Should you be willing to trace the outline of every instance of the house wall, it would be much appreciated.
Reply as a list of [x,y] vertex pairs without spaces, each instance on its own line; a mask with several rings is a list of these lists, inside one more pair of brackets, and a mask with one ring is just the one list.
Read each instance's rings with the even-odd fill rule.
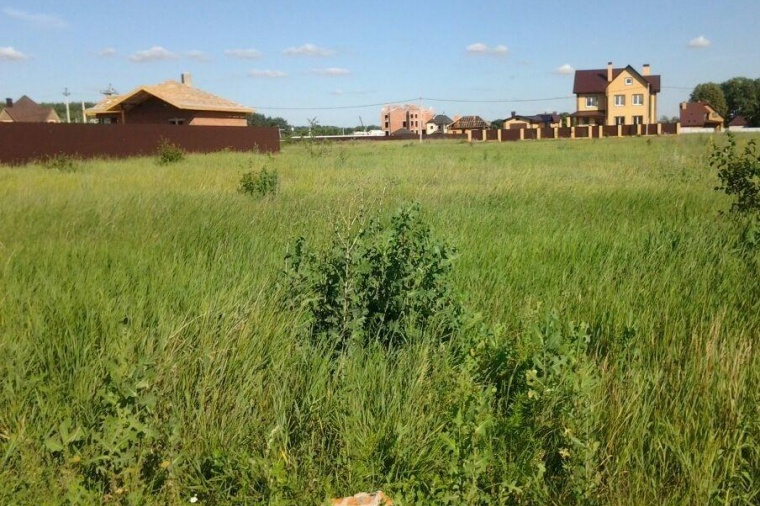
[[[576,100],[576,111],[598,111],[605,112],[607,108],[607,100],[605,94],[578,94]],[[586,107],[586,97],[596,97],[598,103],[597,107]]]
[[[640,77],[636,76],[626,69],[608,84],[606,100],[606,112],[605,125],[616,125],[616,117],[622,117],[626,125],[634,124],[634,117],[641,117],[641,124],[656,122],[656,103],[649,91],[648,83]],[[633,100],[636,94],[642,95],[643,101],[642,105],[634,105]],[[625,105],[615,105],[615,96],[623,96]],[[626,84],[626,79],[630,79],[631,84]]]
[[154,97],[152,97],[126,111],[124,117],[124,124],[170,124],[170,121],[182,120],[184,125],[219,126],[247,126],[246,115],[238,113],[229,113],[210,111],[192,111],[179,109]]

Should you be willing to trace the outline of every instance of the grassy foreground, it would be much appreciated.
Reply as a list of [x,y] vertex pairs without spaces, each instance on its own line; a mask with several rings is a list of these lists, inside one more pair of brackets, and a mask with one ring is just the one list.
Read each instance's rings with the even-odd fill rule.
[[[707,165],[706,137],[488,144],[438,143],[380,143],[288,146],[277,156],[226,153],[190,157],[175,165],[159,166],[151,159],[85,162],[61,171],[40,166],[0,167],[0,504],[179,504],[197,496],[200,504],[315,504],[328,498],[381,488],[400,504],[753,504],[760,502],[760,281],[757,257],[738,252],[734,225],[718,212],[730,206]],[[441,341],[433,332],[396,347],[351,347],[339,357],[305,338],[305,318],[281,305],[283,257],[299,235],[318,248],[363,209],[384,219],[414,201],[434,234],[458,248],[451,286],[468,313],[465,324],[451,340]],[[260,199],[236,192],[243,173],[263,168],[278,171],[279,193]]]

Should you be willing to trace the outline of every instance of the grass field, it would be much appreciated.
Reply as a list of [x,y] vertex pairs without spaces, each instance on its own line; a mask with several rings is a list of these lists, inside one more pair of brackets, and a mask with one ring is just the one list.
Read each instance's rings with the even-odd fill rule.
[[[758,254],[739,251],[737,226],[723,212],[731,205],[708,166],[708,137],[676,137],[490,144],[442,143],[370,143],[287,146],[276,156],[230,153],[191,156],[176,164],[158,166],[153,159],[78,162],[63,171],[36,165],[0,170],[0,504],[180,504],[196,496],[201,504],[311,504],[333,497],[381,489],[400,504],[749,504],[760,503],[760,283]],[[329,246],[334,233],[363,212],[384,221],[414,202],[434,237],[457,247],[450,288],[465,310],[462,327],[448,340],[427,329],[416,339],[390,347],[368,344],[331,354],[330,343],[308,340],[305,315],[282,304],[284,257],[301,235],[316,249]],[[279,191],[262,199],[237,192],[242,174],[264,168],[278,173]]]

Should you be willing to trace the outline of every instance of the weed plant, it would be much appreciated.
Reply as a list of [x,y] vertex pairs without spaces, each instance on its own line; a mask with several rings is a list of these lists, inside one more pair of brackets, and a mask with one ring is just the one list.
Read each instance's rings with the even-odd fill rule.
[[[200,504],[315,504],[329,498],[382,488],[399,504],[757,504],[760,497],[760,361],[756,345],[760,329],[760,281],[719,212],[730,207],[733,196],[712,189],[721,184],[715,170],[707,170],[711,153],[703,136],[657,138],[497,143],[354,143],[312,157],[307,144],[288,145],[278,156],[254,155],[253,163],[277,172],[282,185],[276,199],[254,200],[238,193],[239,167],[251,154],[188,155],[182,164],[155,165],[152,158],[82,162],[83,170],[62,177],[40,165],[0,170],[0,504],[89,503],[182,504],[197,496]],[[373,255],[353,255],[348,263],[336,249],[335,224],[360,195],[368,218],[377,224],[376,233],[362,235],[363,251],[394,251],[394,211],[418,201],[419,213],[407,222],[430,235],[407,235],[434,259],[442,245],[454,245],[445,293],[460,304],[459,324],[443,335],[412,320],[397,329],[392,345],[366,338],[336,354],[331,340],[311,338],[309,301],[282,281],[283,258],[300,236],[316,258],[368,269]],[[316,280],[323,267],[304,261],[306,279]],[[389,279],[403,286],[412,269]],[[737,136],[737,150],[744,149],[746,138]]]

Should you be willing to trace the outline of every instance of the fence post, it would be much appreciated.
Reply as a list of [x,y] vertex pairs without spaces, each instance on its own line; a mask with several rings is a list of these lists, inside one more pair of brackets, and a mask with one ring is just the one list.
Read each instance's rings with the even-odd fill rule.
[[598,128],[598,138],[603,138],[603,130],[604,126],[603,125],[599,125]]
[[541,128],[537,128],[536,131],[536,140],[540,140],[541,138]]
[[502,142],[502,130],[500,127],[497,131],[497,138],[498,142]]
[[571,130],[570,135],[570,139],[575,139],[575,126],[571,126],[570,129]]
[[622,125],[618,124],[617,127],[617,137],[622,137]]
[[469,143],[472,143],[472,130],[468,130],[466,131],[467,137],[467,139]]
[[519,131],[520,133],[519,140],[524,140],[525,136],[524,134],[525,130],[524,128],[520,128]]
[[657,123],[657,134],[658,136],[662,134],[662,125],[661,123]]

